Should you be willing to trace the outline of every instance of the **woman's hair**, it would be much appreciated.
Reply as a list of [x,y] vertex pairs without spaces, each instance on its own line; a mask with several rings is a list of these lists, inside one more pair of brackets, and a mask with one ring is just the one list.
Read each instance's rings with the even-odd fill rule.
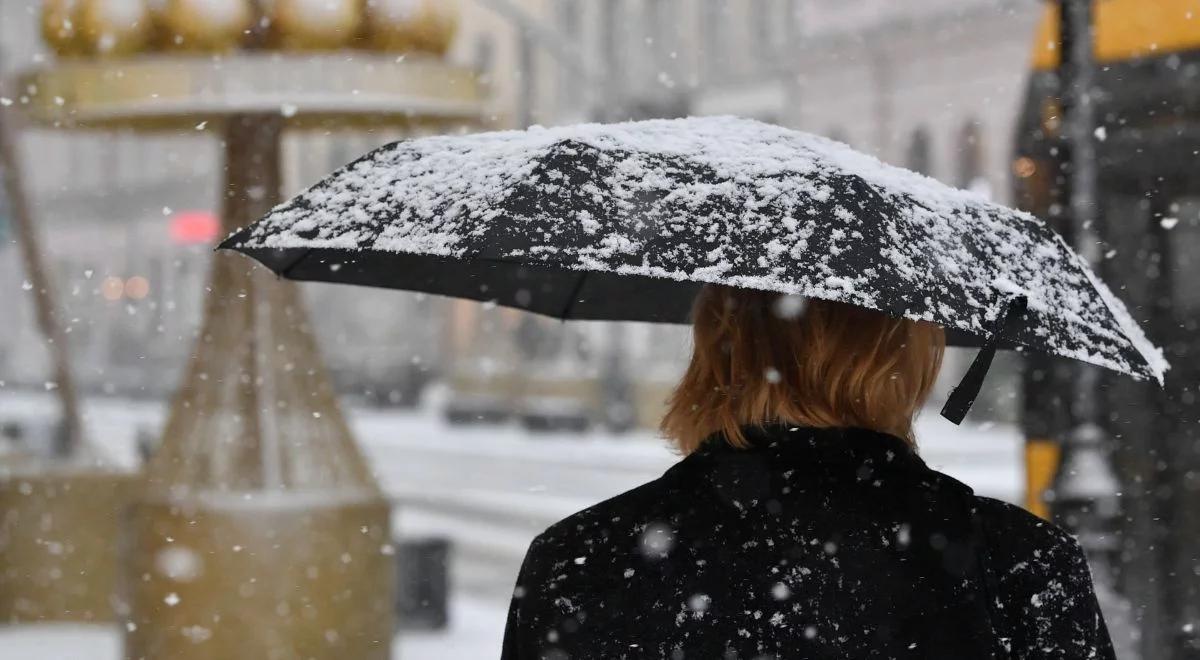
[[694,451],[711,433],[722,432],[727,442],[740,448],[747,445],[740,426],[778,423],[817,427],[859,427],[891,434],[913,442],[913,421],[937,377],[945,345],[944,331],[937,325],[897,318],[844,303],[794,297],[767,292],[710,285],[701,290],[693,309],[694,350],[687,371],[671,396],[661,429],[685,454]]

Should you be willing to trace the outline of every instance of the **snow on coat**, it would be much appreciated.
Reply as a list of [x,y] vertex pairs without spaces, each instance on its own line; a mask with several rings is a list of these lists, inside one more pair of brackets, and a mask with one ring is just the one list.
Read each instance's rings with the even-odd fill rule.
[[974,495],[968,487],[927,467],[902,439],[862,429],[747,428],[752,448],[738,451],[716,437],[656,480],[576,514],[550,527],[533,541],[517,580],[501,660],[616,660],[620,659],[733,660],[956,658],[1113,660],[1112,646],[1093,591],[1089,570],[1079,546],[1060,529],[1008,504]]

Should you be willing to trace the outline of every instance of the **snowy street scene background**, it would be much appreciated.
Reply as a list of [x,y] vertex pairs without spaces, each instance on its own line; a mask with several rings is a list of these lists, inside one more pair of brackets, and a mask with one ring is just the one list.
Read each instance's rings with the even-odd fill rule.
[[[450,571],[453,578],[449,627],[443,631],[402,633],[394,644],[394,657],[465,658],[493,657],[498,653],[513,580],[532,536],[564,516],[658,476],[677,459],[650,431],[636,431],[629,434],[556,432],[532,434],[512,424],[473,428],[447,424],[432,404],[411,411],[397,412],[375,409],[353,409],[355,433],[394,506],[392,523],[399,538],[442,537],[454,543]],[[983,494],[1012,501],[1018,498],[1021,488],[1019,436],[1012,427],[994,426],[963,440],[949,423],[930,415],[922,429],[924,457],[930,464],[974,486]],[[106,439],[102,450],[118,465],[132,469],[138,465],[137,430],[160,426],[165,411],[162,404],[115,398],[99,398],[87,404],[88,418]],[[4,632],[8,657],[75,658],[81,644],[109,649],[107,657],[119,657],[119,641],[115,631],[71,624],[13,625]],[[53,414],[49,397],[39,394],[12,395],[1,408],[8,419]]]
[[[565,516],[655,478],[679,460],[657,427],[691,349],[688,327],[645,323],[563,322],[487,303],[372,288],[285,281],[241,255],[212,251],[220,239],[370,150],[403,138],[591,122],[730,115],[807,131],[1045,220],[1093,266],[1172,365],[1163,387],[1033,353],[1000,353],[966,421],[957,427],[937,414],[976,352],[951,348],[915,435],[922,459],[986,496],[1023,506],[1075,534],[1085,551],[1120,659],[1200,659],[1200,127],[1200,0],[1063,0],[1088,7],[1092,31],[1063,36],[1058,0],[192,0],[1,0],[0,5],[0,549],[0,659],[233,658],[498,658],[514,581],[532,537]],[[1088,67],[1063,64],[1071,38],[1093,45]]]

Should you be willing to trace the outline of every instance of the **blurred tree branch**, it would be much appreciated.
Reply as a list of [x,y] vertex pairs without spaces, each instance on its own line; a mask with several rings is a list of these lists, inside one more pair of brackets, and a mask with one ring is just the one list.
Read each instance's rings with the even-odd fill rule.
[[62,417],[62,431],[55,439],[54,453],[59,458],[71,456],[82,446],[83,432],[77,394],[70,368],[70,359],[65,335],[56,308],[56,297],[34,226],[32,214],[19,162],[17,124],[20,103],[18,94],[10,91],[0,61],[0,98],[7,99],[0,106],[0,173],[11,214],[14,235],[22,256],[25,272],[34,294],[33,301],[39,327],[48,345],[53,365],[53,383],[59,399]]

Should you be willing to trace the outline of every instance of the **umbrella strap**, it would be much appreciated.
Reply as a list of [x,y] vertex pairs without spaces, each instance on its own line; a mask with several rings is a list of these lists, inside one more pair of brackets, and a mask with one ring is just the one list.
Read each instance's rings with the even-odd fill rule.
[[1016,325],[1017,320],[1023,315],[1027,308],[1027,299],[1023,295],[1012,299],[997,318],[990,335],[957,386],[952,390],[940,414],[955,425],[960,424],[978,396],[990,367],[1000,342]]

